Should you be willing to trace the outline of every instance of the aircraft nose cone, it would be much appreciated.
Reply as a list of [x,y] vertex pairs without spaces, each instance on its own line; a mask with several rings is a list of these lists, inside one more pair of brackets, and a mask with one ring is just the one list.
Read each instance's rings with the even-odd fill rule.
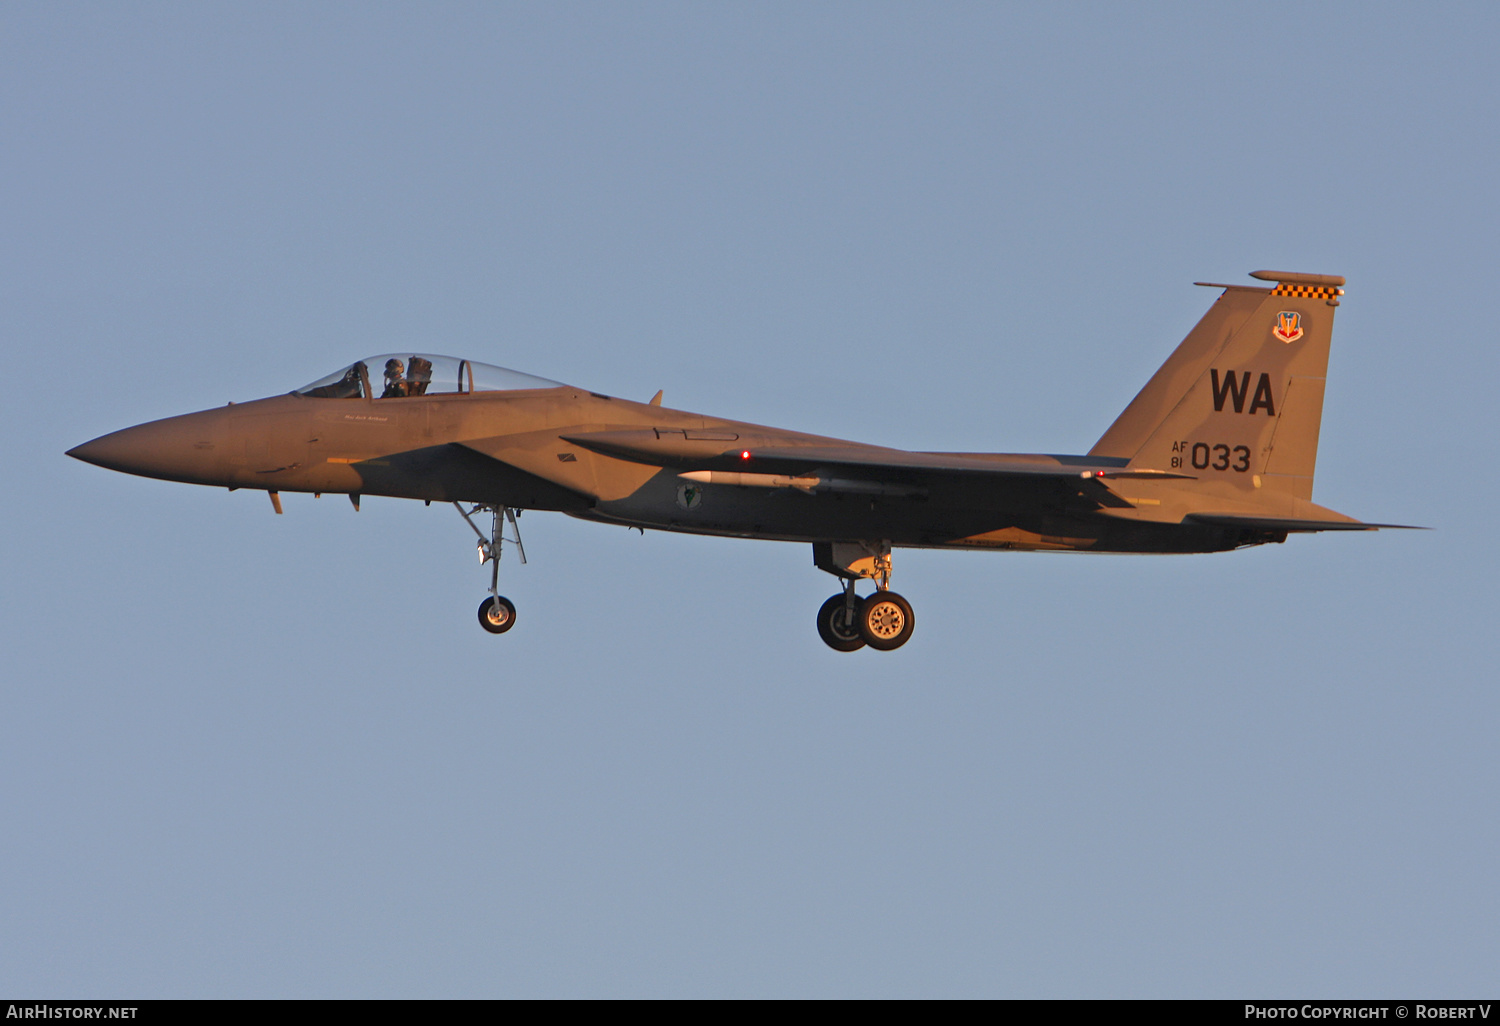
[[149,477],[196,482],[210,480],[215,468],[214,422],[200,415],[188,415],[139,425],[104,435],[68,450],[66,455],[107,469]]
[[65,455],[105,468],[125,472],[135,472],[150,457],[152,450],[148,432],[143,432],[143,426],[130,428],[104,435],[68,450]]

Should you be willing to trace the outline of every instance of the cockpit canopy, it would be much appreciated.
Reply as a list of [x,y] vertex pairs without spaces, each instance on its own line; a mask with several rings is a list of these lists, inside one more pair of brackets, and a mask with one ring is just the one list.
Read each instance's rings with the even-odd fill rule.
[[562,383],[496,366],[440,355],[403,353],[374,356],[358,362],[296,390],[296,394],[317,398],[397,398],[426,395],[541,389],[564,387]]

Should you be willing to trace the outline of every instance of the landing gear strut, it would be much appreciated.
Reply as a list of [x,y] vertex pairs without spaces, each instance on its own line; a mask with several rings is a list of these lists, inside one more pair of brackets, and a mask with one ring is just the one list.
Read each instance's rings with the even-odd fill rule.
[[819,610],[817,616],[817,627],[820,637],[829,647],[842,652],[855,651],[866,644],[860,632],[858,624],[859,611],[864,602],[854,592],[855,579],[849,578],[844,583],[845,592],[830,597]]
[[[880,651],[894,650],[908,641],[914,629],[914,614],[910,603],[888,588],[892,568],[889,541],[875,543],[814,543],[814,562],[817,567],[840,578],[844,591],[827,599],[817,613],[817,630],[823,641],[837,651],[854,651],[866,645]],[[866,598],[860,598],[854,589],[860,579],[873,579],[877,592]]]
[[[517,518],[520,510],[507,506],[477,505],[467,511],[455,501],[454,506],[478,537],[478,551],[481,565],[491,563],[490,596],[481,603],[478,610],[478,618],[481,626],[491,633],[500,634],[509,630],[515,623],[516,609],[511,600],[498,594],[498,571],[504,541],[503,528],[508,521],[515,535],[511,540],[516,546],[522,565],[527,562],[520,536]],[[491,530],[488,536],[473,522],[472,515],[488,511],[492,518]]]

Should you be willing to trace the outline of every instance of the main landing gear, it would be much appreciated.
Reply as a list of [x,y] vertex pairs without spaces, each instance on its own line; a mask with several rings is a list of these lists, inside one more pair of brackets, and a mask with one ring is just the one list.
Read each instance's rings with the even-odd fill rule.
[[[478,619],[481,626],[490,633],[501,634],[511,629],[516,620],[516,608],[510,600],[498,594],[498,571],[503,543],[507,540],[503,534],[504,523],[509,522],[515,535],[511,540],[516,546],[522,564],[527,563],[516,516],[522,511],[511,507],[478,505],[467,511],[456,501],[454,506],[478,537],[478,549],[481,565],[491,563],[490,596],[481,603],[478,610]],[[475,525],[472,515],[489,511],[492,518],[491,530],[488,536]]]
[[[890,544],[884,541],[877,543],[814,543],[814,562],[817,567],[840,578],[844,591],[824,601],[817,614],[817,630],[824,643],[837,651],[850,652],[866,646],[882,651],[894,650],[908,641],[914,629],[914,613],[909,602],[887,588],[891,572]],[[855,590],[858,580],[874,579],[877,591],[866,598],[859,597]]]

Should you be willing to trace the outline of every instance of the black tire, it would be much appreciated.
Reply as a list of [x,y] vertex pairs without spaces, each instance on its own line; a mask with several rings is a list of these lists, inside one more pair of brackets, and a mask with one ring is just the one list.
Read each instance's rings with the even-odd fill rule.
[[856,598],[853,618],[848,617],[845,596],[841,593],[830,597],[820,608],[817,614],[817,628],[820,638],[831,648],[837,651],[848,652],[857,650],[866,644],[865,639],[861,636],[858,625],[861,600]]
[[861,637],[873,649],[884,651],[894,650],[907,642],[914,629],[914,614],[911,606],[901,595],[888,591],[879,591],[865,599],[859,608],[857,621]]
[[490,633],[499,634],[506,632],[515,625],[516,611],[514,604],[502,596],[497,598],[486,598],[480,605],[478,611],[478,619],[481,626]]

